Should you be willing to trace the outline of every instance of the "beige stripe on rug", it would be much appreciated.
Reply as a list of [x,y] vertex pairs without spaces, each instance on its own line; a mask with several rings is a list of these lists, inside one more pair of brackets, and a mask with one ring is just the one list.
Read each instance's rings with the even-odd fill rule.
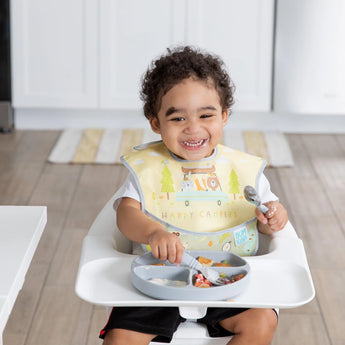
[[79,143],[74,156],[72,160],[75,163],[94,163],[98,150],[103,134],[104,130],[100,129],[85,129],[82,133],[81,139]]
[[[48,161],[52,163],[79,164],[116,164],[120,163],[120,156],[127,152],[132,148],[143,143],[151,141],[160,140],[160,136],[147,129],[65,129],[61,134],[57,142],[49,156]],[[293,166],[293,159],[287,139],[283,133],[277,132],[241,131],[226,129],[223,136],[223,143],[232,148],[265,158],[269,166],[276,167],[286,167]]]
[[263,158],[268,162],[270,161],[270,157],[269,157],[265,139],[264,134],[261,132],[245,131],[243,133],[244,140],[246,145],[246,147],[245,151],[253,155],[258,156]]

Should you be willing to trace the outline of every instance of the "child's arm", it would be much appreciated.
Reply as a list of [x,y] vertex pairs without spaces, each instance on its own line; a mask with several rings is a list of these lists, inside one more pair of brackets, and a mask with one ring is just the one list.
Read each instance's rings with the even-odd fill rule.
[[154,221],[141,210],[141,205],[138,201],[131,198],[123,197],[117,209],[117,224],[121,232],[129,239],[136,242],[150,245],[154,257],[163,261],[167,260],[171,263],[175,263],[177,264],[181,263],[184,249],[180,240],[176,235],[170,233],[160,224]]
[[258,220],[258,229],[261,233],[268,234],[273,234],[274,232],[282,230],[285,226],[288,220],[287,210],[277,201],[271,201],[265,204],[269,209],[266,214],[264,214],[256,208],[255,212]]

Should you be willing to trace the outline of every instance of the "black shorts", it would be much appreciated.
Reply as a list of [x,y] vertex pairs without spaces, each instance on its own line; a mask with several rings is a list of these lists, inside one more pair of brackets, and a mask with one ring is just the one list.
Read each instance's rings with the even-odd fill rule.
[[[107,323],[100,333],[100,338],[104,339],[105,335],[108,330],[117,328],[131,330],[144,333],[157,335],[152,341],[169,343],[171,340],[180,323],[186,320],[180,316],[178,307],[114,307],[110,315]],[[219,321],[236,315],[248,309],[243,308],[208,308],[205,316],[197,321],[206,325],[207,326],[210,337],[220,337],[233,335],[232,333],[226,330],[219,325]]]

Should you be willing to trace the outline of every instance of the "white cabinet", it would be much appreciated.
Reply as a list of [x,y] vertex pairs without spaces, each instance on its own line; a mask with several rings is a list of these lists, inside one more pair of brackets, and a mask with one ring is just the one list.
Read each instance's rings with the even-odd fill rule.
[[18,108],[39,108],[43,107],[54,108],[71,108],[84,107],[88,108],[97,107],[98,69],[98,6],[95,0],[60,0],[56,1],[38,0],[11,0],[12,84],[13,107]]
[[249,1],[227,0],[192,0],[188,2],[187,13],[186,42],[203,47],[220,55],[225,61],[236,87],[235,98],[236,102],[234,109],[242,111],[271,111],[272,52],[273,54],[273,47],[274,0],[255,0]]
[[12,20],[13,100],[14,108],[91,109],[109,110],[124,109],[140,109],[139,88],[141,78],[151,60],[163,52],[168,46],[186,43],[199,46],[220,55],[225,61],[236,86],[236,109],[244,111],[270,111],[271,97],[271,74],[274,0],[248,0],[244,1],[230,0],[128,0],[124,1],[116,0],[11,0]]
[[341,0],[316,0],[312,1],[306,0],[291,0],[287,1],[278,1],[277,20],[275,77],[274,110],[280,112],[339,114],[345,114],[345,20],[345,2]]
[[236,86],[236,110],[249,111],[270,111],[271,101],[271,79],[273,28],[273,16],[274,0],[253,0],[244,2],[235,0],[207,0],[163,1],[159,0],[137,1],[103,0],[101,4],[101,70],[101,108],[120,108],[129,109],[140,106],[139,95],[140,78],[153,58],[162,53],[167,46],[178,43],[184,43],[199,46],[220,55],[225,61]]
[[129,0],[125,1],[119,0],[101,0],[100,5],[100,81],[100,108],[121,109],[138,109],[142,106],[139,97],[140,80],[152,59],[162,53],[166,47],[184,41],[184,9],[185,1],[177,0]]

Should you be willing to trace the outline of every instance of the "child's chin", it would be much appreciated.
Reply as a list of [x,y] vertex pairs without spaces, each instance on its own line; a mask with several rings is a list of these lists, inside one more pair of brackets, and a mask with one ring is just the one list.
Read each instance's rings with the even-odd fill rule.
[[196,161],[200,160],[209,156],[210,155],[204,152],[206,151],[201,151],[201,150],[199,151],[190,151],[186,153],[183,154],[183,159],[192,161]]

